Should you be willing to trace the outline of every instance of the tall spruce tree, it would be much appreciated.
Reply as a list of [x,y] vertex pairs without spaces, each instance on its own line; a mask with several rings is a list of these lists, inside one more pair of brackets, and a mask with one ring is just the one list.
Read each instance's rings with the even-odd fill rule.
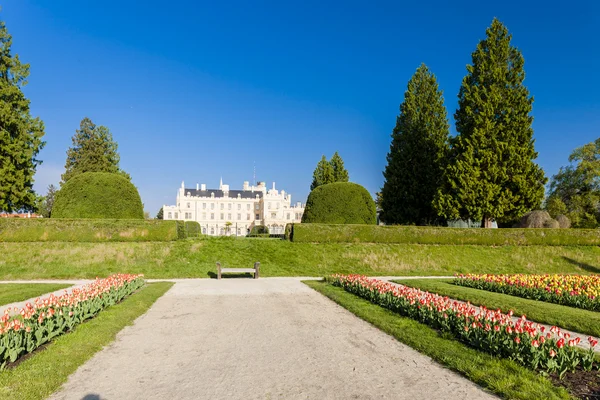
[[313,180],[310,189],[313,190],[317,187],[324,184],[333,183],[334,181],[334,170],[330,162],[326,158],[324,154],[321,159],[318,163],[314,171],[313,176]]
[[336,150],[330,161],[333,171],[333,182],[348,182],[349,178],[348,172],[344,166],[344,162]]
[[409,81],[392,136],[392,140],[387,158],[388,163],[383,174],[385,179],[381,194],[382,198],[380,206],[382,210],[381,219],[388,224],[413,224],[422,225],[435,224],[440,222],[437,212],[433,208],[432,202],[441,184],[442,175],[446,165],[449,146],[449,125],[443,97],[435,77],[423,63]]
[[80,127],[72,138],[73,147],[68,149],[65,167],[65,172],[62,176],[62,183],[66,182],[74,176],[86,172],[101,172],[118,173],[130,179],[129,175],[120,169],[119,165],[120,157],[117,151],[118,146],[108,128],[96,125],[87,117],[82,119]]
[[543,171],[534,161],[537,157],[534,146],[531,111],[533,100],[523,82],[525,78],[523,57],[519,50],[510,44],[512,36],[501,22],[495,19],[486,31],[486,38],[480,42],[472,55],[472,65],[467,66],[468,73],[463,80],[459,95],[459,107],[455,115],[458,136],[452,141],[449,164],[445,171],[444,184],[437,193],[434,205],[439,214],[450,219],[460,218],[482,221],[481,227],[491,227],[492,220],[507,221],[515,219],[532,209],[539,208],[544,195],[544,185],[547,180]]
[[30,102],[24,95],[21,88],[26,85],[29,74],[29,64],[21,64],[18,55],[11,54],[12,38],[8,32],[4,22],[0,20],[0,171],[0,211],[11,212],[17,210],[34,210],[37,205],[37,198],[33,190],[34,175],[37,167],[42,162],[36,157],[45,144],[42,140],[44,133],[44,123],[38,118],[33,118],[30,114]]

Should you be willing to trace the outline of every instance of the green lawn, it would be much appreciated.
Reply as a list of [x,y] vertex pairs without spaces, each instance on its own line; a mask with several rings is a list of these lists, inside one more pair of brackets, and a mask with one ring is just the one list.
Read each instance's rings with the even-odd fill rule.
[[58,290],[70,287],[72,285],[66,284],[14,284],[0,284],[0,305],[4,305],[16,302],[18,302],[33,298]]
[[339,243],[326,244],[296,243],[282,240],[237,238],[203,238],[170,242],[102,243],[32,242],[24,246],[20,243],[0,243],[0,279],[79,278],[93,278],[114,273],[143,273],[148,278],[165,278],[208,277],[216,272],[215,261],[221,261],[224,267],[250,267],[254,261],[261,261],[261,276],[322,276],[335,273],[357,273],[371,275],[445,275],[461,273],[600,273],[600,248],[596,246],[566,247],[556,246],[528,246],[430,245],[400,244]]
[[470,302],[475,305],[483,305],[490,309],[500,309],[505,312],[513,310],[516,316],[525,315],[528,319],[538,322],[561,327],[570,330],[598,337],[600,336],[600,313],[549,303],[521,298],[513,296],[450,284],[452,280],[416,279],[414,280],[396,280],[395,282],[456,299]]
[[106,345],[114,340],[116,334],[126,326],[132,324],[135,319],[146,312],[149,307],[174,284],[166,281],[147,285],[139,291],[118,304],[100,312],[98,316],[76,327],[74,331],[59,337],[48,345],[45,349],[36,353],[13,369],[9,369],[0,372],[0,399],[16,399],[31,400],[44,399],[61,387],[71,373]]
[[342,289],[320,281],[306,281],[307,285],[323,294],[361,318],[402,342],[433,359],[448,368],[457,372],[490,391],[502,397],[510,399],[570,399],[569,395],[564,389],[555,387],[548,379],[507,359],[499,359],[471,348],[455,340],[441,334],[425,325],[401,316],[367,301],[347,292]]

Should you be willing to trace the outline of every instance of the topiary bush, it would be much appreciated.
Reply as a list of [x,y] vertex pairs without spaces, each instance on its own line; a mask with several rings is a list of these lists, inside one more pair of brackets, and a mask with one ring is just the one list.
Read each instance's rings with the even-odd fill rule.
[[267,235],[268,237],[269,233],[269,230],[267,226],[261,225],[255,225],[251,230],[249,236]]
[[552,219],[548,212],[543,210],[535,210],[525,214],[521,219],[519,228],[543,228],[545,222]]
[[566,216],[561,214],[556,216],[556,220],[558,223],[560,228],[566,229],[571,227],[571,223],[570,219]]
[[314,189],[309,195],[303,215],[302,219],[302,223],[356,224],[376,224],[376,209],[374,200],[366,189],[360,185],[348,182],[339,182],[322,185]]
[[560,228],[559,222],[553,219],[550,219],[545,221],[543,227],[546,228],[556,229]]
[[119,174],[100,172],[87,172],[75,176],[67,181],[56,194],[52,215],[53,218],[84,218],[107,219],[144,219],[143,206],[137,188],[127,179]]

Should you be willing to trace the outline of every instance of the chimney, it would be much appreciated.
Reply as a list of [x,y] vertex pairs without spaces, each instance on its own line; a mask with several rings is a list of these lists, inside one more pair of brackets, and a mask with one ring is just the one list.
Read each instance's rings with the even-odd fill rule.
[[249,183],[248,181],[244,181],[243,184],[243,190],[245,191],[249,190]]
[[199,185],[197,182],[196,188],[197,192],[199,189]]
[[206,184],[201,184],[201,189],[202,191],[206,191]]

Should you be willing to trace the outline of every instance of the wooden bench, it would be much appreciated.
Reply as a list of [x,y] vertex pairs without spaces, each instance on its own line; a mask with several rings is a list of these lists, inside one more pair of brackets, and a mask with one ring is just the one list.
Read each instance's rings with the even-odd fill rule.
[[220,262],[216,262],[217,270],[217,279],[221,279],[223,273],[251,273],[254,275],[254,279],[259,279],[259,272],[260,262],[255,262],[253,268],[222,268]]

